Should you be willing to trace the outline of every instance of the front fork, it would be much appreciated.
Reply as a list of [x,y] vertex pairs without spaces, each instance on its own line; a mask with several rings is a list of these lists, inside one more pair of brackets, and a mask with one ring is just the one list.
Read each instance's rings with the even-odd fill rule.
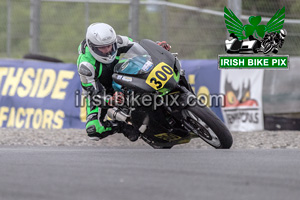
[[191,86],[188,82],[185,76],[186,75],[180,75],[180,78],[179,85],[177,85],[177,89],[181,90],[180,89],[182,85],[183,86],[189,91],[195,95],[195,94]]
[[163,106],[164,106],[165,111],[170,115],[171,115],[174,120],[178,123],[185,129],[189,131],[193,128],[192,127],[187,125],[185,122],[182,112],[182,110],[186,108],[187,106],[196,103],[193,101],[197,101],[197,98],[192,89],[190,85],[186,80],[184,76],[183,76],[172,92],[168,95],[179,95],[178,97],[174,97],[171,99],[176,99],[176,103],[172,102],[174,103],[173,105],[168,102],[164,102]]

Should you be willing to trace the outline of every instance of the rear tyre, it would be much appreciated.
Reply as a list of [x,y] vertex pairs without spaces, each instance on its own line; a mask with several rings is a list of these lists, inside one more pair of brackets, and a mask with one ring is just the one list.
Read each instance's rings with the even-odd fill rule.
[[222,121],[207,107],[202,107],[198,105],[194,105],[196,106],[190,106],[183,110],[182,109],[182,114],[184,118],[185,123],[188,123],[189,126],[192,127],[192,132],[197,135],[201,138],[206,142],[215,148],[220,149],[229,149],[232,145],[233,141],[231,133]]

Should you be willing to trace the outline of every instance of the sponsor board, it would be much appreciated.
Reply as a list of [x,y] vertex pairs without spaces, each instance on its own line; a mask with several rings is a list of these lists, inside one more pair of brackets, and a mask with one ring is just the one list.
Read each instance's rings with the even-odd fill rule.
[[221,109],[223,102],[223,96],[220,92],[220,75],[222,71],[218,70],[217,64],[217,60],[181,60],[182,67],[185,71],[185,75],[189,83],[191,84],[192,88],[197,96],[198,97],[200,96],[207,97],[206,105],[211,108],[212,111],[222,120],[223,120]]
[[220,92],[225,95],[225,105],[222,109],[223,116],[224,120],[228,127],[232,131],[245,131],[264,130],[264,124],[262,98],[262,94],[263,78],[264,70],[222,70],[221,77]]
[[0,127],[27,128],[32,128],[36,129],[45,128],[50,129],[73,128],[83,128],[84,124],[80,119],[80,107],[76,107],[75,104],[76,90],[79,94],[81,90],[79,77],[77,72],[77,68],[75,64],[54,63],[28,60],[22,60],[0,59]]

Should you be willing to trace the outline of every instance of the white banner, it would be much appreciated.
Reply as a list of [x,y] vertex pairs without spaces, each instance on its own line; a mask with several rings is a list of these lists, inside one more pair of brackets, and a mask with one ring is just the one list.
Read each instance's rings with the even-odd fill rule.
[[263,76],[264,70],[260,69],[249,69],[251,70],[243,69],[244,70],[236,69],[221,70],[220,92],[226,96],[224,96],[225,104],[222,108],[222,113],[226,124],[231,131],[252,131],[263,130],[264,128],[263,108],[262,101]]

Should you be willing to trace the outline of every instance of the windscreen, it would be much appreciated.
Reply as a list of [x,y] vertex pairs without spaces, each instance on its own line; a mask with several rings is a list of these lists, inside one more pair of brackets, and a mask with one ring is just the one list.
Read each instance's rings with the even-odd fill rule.
[[148,53],[142,46],[137,43],[134,43],[132,47],[125,53],[120,55],[120,57],[119,64],[115,65],[114,72],[126,74],[143,74],[149,72],[153,67],[153,63],[151,57]]

